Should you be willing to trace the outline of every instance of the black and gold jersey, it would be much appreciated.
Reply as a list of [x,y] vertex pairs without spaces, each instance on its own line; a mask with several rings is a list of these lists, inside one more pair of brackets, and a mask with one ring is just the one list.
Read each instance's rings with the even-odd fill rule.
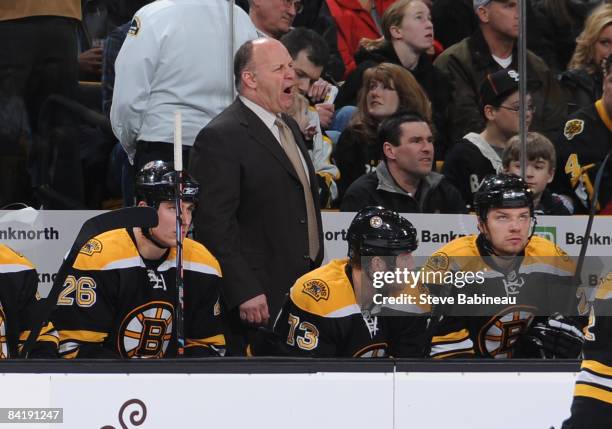
[[[37,291],[38,287],[38,277],[35,267],[30,261],[7,246],[0,244],[0,359],[13,358],[18,357],[18,352],[30,333],[31,325],[35,320],[35,316],[43,303]],[[51,324],[46,324],[39,335],[37,344],[47,347],[57,347],[57,339]],[[50,343],[46,346],[42,343]]]
[[[154,263],[144,260],[139,253],[132,234],[123,228],[101,234],[90,240],[82,247],[65,281],[51,318],[59,334],[59,353],[62,358],[93,357],[151,358],[171,357],[176,355],[176,348],[174,309],[177,304],[175,248],[170,249],[162,259]],[[221,327],[221,313],[218,288],[221,272],[218,262],[204,246],[190,239],[184,239],[183,248],[185,356],[216,355],[223,352],[225,341]]]
[[[554,184],[559,192],[572,195],[575,201],[575,213],[587,213],[590,207],[590,203],[594,192],[595,177],[601,162],[612,147],[612,119],[608,115],[601,99],[592,105],[584,108],[571,115],[565,124],[563,134],[557,146],[559,164],[557,169],[560,173],[555,180]],[[600,188],[598,210],[600,214],[612,214],[612,162],[608,162]]]
[[[431,356],[435,358],[464,357],[474,356],[500,358],[531,357],[521,353],[520,340],[534,322],[555,313],[578,315],[589,313],[585,297],[577,297],[572,285],[575,265],[565,252],[548,240],[535,236],[531,238],[522,255],[513,258],[502,268],[487,253],[481,236],[471,235],[453,240],[431,256],[425,266],[427,285],[432,295],[440,298],[433,309]],[[445,278],[450,278],[453,283],[447,285]],[[454,275],[446,277],[450,272]]]
[[584,329],[585,339],[583,350],[584,359],[581,365],[581,371],[577,376],[570,418],[563,424],[562,429],[608,429],[612,421],[612,281],[609,274],[607,281],[602,284],[598,290],[590,316],[588,326]]
[[409,315],[377,316],[376,312],[362,311],[357,299],[347,271],[348,260],[335,260],[299,278],[289,292],[287,299],[275,322],[274,330],[279,342],[279,353],[286,355],[320,357],[382,357],[390,355],[396,357],[421,357],[423,352],[426,323],[426,314],[415,312]]

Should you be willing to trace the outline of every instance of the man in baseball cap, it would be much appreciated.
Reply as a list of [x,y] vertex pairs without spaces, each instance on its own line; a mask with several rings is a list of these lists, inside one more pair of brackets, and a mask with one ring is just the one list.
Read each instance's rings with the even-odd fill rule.
[[[482,115],[478,90],[486,76],[502,69],[511,70],[518,70],[518,61],[517,42],[519,35],[519,0],[472,0],[472,6],[478,22],[478,28],[472,35],[449,47],[437,57],[433,65],[449,77],[454,87],[452,101],[449,106],[449,119],[447,127],[452,139],[458,141],[469,132],[480,132],[485,125]],[[525,56],[529,78],[540,81],[542,86],[534,93],[534,104],[538,106],[538,110],[533,116],[533,127],[535,131],[551,134],[556,133],[566,116],[566,103],[565,96],[554,76],[544,61],[528,50]]]

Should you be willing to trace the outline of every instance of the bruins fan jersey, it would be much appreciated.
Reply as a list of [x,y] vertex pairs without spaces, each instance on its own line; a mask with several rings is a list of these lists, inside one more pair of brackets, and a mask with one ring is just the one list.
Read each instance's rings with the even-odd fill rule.
[[362,310],[357,302],[353,288],[347,273],[347,260],[335,260],[301,277],[291,289],[284,305],[274,325],[274,330],[280,344],[280,354],[319,357],[383,357],[389,355],[397,357],[421,357],[423,352],[426,317],[416,313],[400,316],[375,316]]
[[[64,284],[51,318],[59,334],[59,355],[64,358],[94,358],[99,357],[152,358],[173,357],[176,353],[174,310],[176,302],[175,272],[175,249],[169,250],[164,258],[154,263],[144,260],[138,252],[132,232],[125,229],[118,229],[98,235],[83,246]],[[217,261],[203,245],[186,238],[183,243],[185,356],[217,355],[223,352],[225,342],[221,327],[218,287],[221,271]]]
[[[587,213],[590,207],[590,202],[593,196],[596,173],[606,155],[612,148],[612,119],[608,116],[601,99],[594,104],[580,110],[572,115],[565,125],[562,137],[557,148],[559,163],[557,171],[566,174],[558,174],[554,184],[558,191],[574,196],[576,213]],[[597,209],[600,214],[612,214],[612,161],[609,161],[606,167],[600,188],[599,199]]]
[[[425,271],[430,272],[424,279],[440,283],[442,276],[435,277],[430,273],[474,273],[480,276],[477,280],[458,284],[455,276],[454,285],[427,284],[431,294],[440,297],[452,297],[453,302],[443,301],[434,304],[431,329],[433,334],[430,355],[435,358],[462,357],[474,356],[499,358],[522,357],[536,357],[520,353],[520,338],[536,319],[556,313],[576,315],[580,301],[571,287],[575,267],[572,260],[557,245],[534,235],[524,250],[524,254],[513,258],[511,266],[502,269],[488,256],[481,236],[471,235],[453,240],[431,256],[426,264]],[[582,314],[588,314],[588,305],[583,301]]]
[[609,273],[608,281],[599,288],[589,319],[589,323],[585,330],[585,342],[583,348],[584,359],[581,366],[581,371],[577,377],[571,411],[571,417],[563,424],[562,429],[609,429],[612,424],[612,281]]
[[[31,326],[34,322],[37,311],[42,303],[37,292],[38,284],[37,272],[31,262],[5,245],[0,244],[0,359],[13,358],[18,357],[18,351],[29,335]],[[38,344],[45,348],[57,346],[57,339],[51,324],[47,324],[42,330],[38,338]]]

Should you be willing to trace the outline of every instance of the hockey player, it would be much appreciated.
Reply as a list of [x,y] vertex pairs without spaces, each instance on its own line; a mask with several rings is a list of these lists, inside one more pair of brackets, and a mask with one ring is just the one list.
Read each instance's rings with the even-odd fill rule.
[[609,274],[598,290],[585,334],[585,341],[583,349],[584,358],[581,367],[581,371],[577,378],[571,410],[571,417],[563,424],[562,429],[608,429],[612,422],[612,280],[612,276]]
[[[38,284],[38,277],[35,267],[30,261],[7,246],[0,243],[0,359],[17,358],[19,351],[29,335],[31,325],[35,314],[41,303],[41,299],[37,292]],[[54,334],[52,324],[47,324],[41,331],[38,337],[38,345],[44,349],[57,347],[57,338]]]
[[[175,286],[176,264],[175,252],[176,248],[175,175],[170,162],[153,161],[146,164],[136,176],[136,190],[138,205],[157,208],[159,224],[150,230],[124,229],[113,230],[98,235],[83,246],[64,284],[51,318],[59,334],[59,355],[64,358],[158,358],[175,356],[177,348],[173,316],[177,294]],[[218,262],[204,246],[183,236],[185,356],[216,356],[223,352],[225,340],[221,330],[220,310],[217,287],[221,272]],[[185,173],[183,180],[183,191],[181,204],[183,234],[188,231],[199,192],[199,185]]]
[[394,212],[380,207],[366,207],[358,213],[350,225],[347,236],[349,248],[348,259],[336,259],[298,279],[292,288],[274,326],[279,354],[299,356],[324,357],[383,357],[389,355],[397,357],[419,357],[423,354],[427,307],[403,305],[382,315],[381,306],[375,305],[372,296],[372,279],[374,271],[392,271],[396,267],[409,265],[411,254],[417,247],[417,232],[411,223]]
[[[575,266],[566,253],[549,241],[532,235],[535,222],[532,194],[524,181],[518,176],[500,174],[487,177],[474,197],[479,233],[455,239],[433,254],[426,265],[426,272],[445,274],[437,277],[429,275],[424,279],[436,278],[428,287],[432,295],[439,299],[433,306],[431,357],[438,358],[479,356],[499,358],[524,357],[576,358],[580,352],[583,336],[580,330],[585,319],[577,316],[587,314],[588,308],[580,307],[572,282]],[[469,282],[467,273],[473,273]]]

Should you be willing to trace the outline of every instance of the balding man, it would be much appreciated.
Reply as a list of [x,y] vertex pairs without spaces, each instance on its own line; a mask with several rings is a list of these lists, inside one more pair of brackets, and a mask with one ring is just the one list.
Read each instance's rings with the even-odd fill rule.
[[249,15],[260,36],[278,39],[290,31],[296,14],[302,10],[303,6],[301,0],[249,0]]
[[296,82],[291,56],[281,43],[273,39],[258,39],[241,46],[234,59],[234,73],[239,96],[234,103],[209,123],[197,136],[191,156],[190,172],[202,185],[202,201],[194,220],[196,239],[206,244],[217,256],[224,274],[222,293],[224,304],[230,311],[229,353],[244,353],[248,327],[264,325],[279,311],[285,295],[296,279],[321,263],[323,254],[323,243],[317,181],[313,167],[297,124],[283,112],[292,106]]

